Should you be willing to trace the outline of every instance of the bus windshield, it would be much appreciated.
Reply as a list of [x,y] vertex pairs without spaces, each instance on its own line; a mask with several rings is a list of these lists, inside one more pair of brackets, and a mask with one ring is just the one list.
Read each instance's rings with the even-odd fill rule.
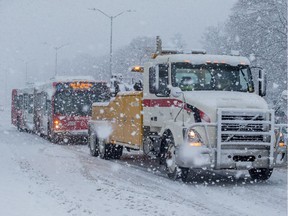
[[180,87],[181,91],[201,91],[205,90],[209,91],[213,90],[218,91],[227,91],[250,92],[254,92],[254,87],[251,73],[250,69],[247,65],[243,66],[233,66],[224,64],[198,65],[193,65],[189,63],[182,62],[180,63],[173,63],[171,73],[172,71],[172,86],[176,87]]
[[54,99],[54,114],[65,115],[89,116],[90,116],[92,112],[92,104],[95,102],[105,102],[110,100],[110,97],[108,87],[104,88],[102,88],[96,91],[86,90],[82,90],[62,89],[61,91],[57,91],[55,94]]

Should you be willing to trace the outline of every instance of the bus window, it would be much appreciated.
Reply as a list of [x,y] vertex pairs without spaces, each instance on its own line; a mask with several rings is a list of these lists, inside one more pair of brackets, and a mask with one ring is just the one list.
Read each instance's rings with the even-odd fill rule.
[[46,100],[45,108],[45,112],[46,114],[50,114],[51,112],[51,100]]
[[110,96],[109,95],[110,93],[108,88],[106,84],[105,85],[100,83],[95,85],[95,87],[90,90],[85,89],[83,90],[79,90],[65,89],[61,91],[56,92],[54,98],[54,112],[55,114],[66,115],[72,115],[87,116],[92,114],[92,104],[95,102],[105,102],[110,100]]
[[23,109],[23,95],[19,95],[17,102],[17,106],[19,109]]
[[29,114],[33,113],[34,107],[34,96],[33,95],[29,95],[28,100],[28,113],[31,113]]
[[24,107],[23,107],[26,111],[28,108],[28,94],[24,94],[23,99],[23,101]]

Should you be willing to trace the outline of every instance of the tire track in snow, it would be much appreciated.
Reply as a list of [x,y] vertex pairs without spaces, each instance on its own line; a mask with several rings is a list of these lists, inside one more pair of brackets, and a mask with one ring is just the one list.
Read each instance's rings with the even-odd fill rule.
[[[219,215],[227,215],[227,211],[231,215],[249,215],[247,209],[235,208],[235,203],[228,202],[231,197],[235,200],[243,200],[244,195],[252,198],[243,202],[243,204],[249,206],[250,202],[256,204],[255,209],[262,206],[267,208],[267,201],[262,203],[263,197],[271,181],[266,183],[251,183],[250,178],[243,177],[237,178],[230,174],[222,173],[209,173],[203,179],[201,178],[196,179],[197,183],[195,183],[193,179],[189,184],[185,184],[187,190],[181,190],[181,194],[177,195],[177,191],[181,186],[181,182],[174,182],[163,177],[163,173],[155,172],[153,173],[149,167],[138,166],[129,164],[127,166],[127,161],[107,161],[96,158],[90,158],[90,164],[98,167],[100,162],[102,167],[106,165],[109,169],[115,164],[118,166],[124,166],[134,170],[129,173],[131,175],[135,175],[135,169],[138,175],[134,178],[124,178],[127,183],[133,185],[130,187],[143,187],[151,193],[143,193],[143,195],[147,195],[164,200],[184,204],[188,206],[192,206],[200,212],[205,213],[205,215],[217,215],[217,212],[220,212]],[[87,160],[87,151],[80,152],[78,148],[75,154],[82,155],[83,165],[84,167]],[[165,190],[172,190],[166,195],[158,195],[156,190],[161,190],[166,191]],[[160,178],[162,182],[167,180],[170,182],[164,185],[169,187],[167,188],[163,187],[158,182]],[[221,203],[221,207],[218,207],[222,196],[226,196],[227,203]],[[142,184],[138,182],[138,178],[147,180],[147,184]],[[275,205],[275,202],[279,203],[276,198],[271,202],[271,206]],[[215,198],[215,189],[218,189],[219,187],[220,191],[216,191],[217,196]],[[116,176],[120,182],[122,180],[121,176]],[[93,170],[93,166],[86,169],[89,171]],[[208,197],[211,192],[214,198]],[[95,175],[95,173],[90,173],[91,177]],[[274,187],[275,182],[271,182],[272,186]],[[255,191],[258,194],[254,199]],[[127,172],[125,176],[129,176]],[[211,179],[207,183],[207,179]],[[148,181],[152,181],[151,185]],[[193,201],[191,204],[191,198]],[[143,176],[141,173],[143,171]]]
[[[124,164],[117,164],[115,165],[120,166],[121,171],[125,168],[125,172],[124,176],[119,176],[115,175],[105,178],[102,174],[98,174],[90,170],[94,168],[90,166],[99,166],[98,162],[102,163],[107,165],[108,169],[114,166],[114,161],[107,161],[96,158],[93,158],[87,162],[87,156],[77,153],[85,171],[82,174],[90,180],[99,182],[99,178],[105,184],[112,187],[109,189],[115,188],[126,192],[129,191],[130,193],[137,194],[137,196],[150,197],[154,199],[160,200],[167,203],[181,206],[185,205],[189,208],[192,208],[202,215],[223,215],[223,212],[217,213],[214,206],[207,207],[207,204],[204,202],[196,201],[197,199],[191,201],[191,192],[178,194],[179,187],[183,187],[180,182],[174,182],[162,176],[156,176],[150,172],[137,169],[135,174],[135,167],[128,167]],[[221,210],[230,211],[230,215],[238,215],[244,212],[232,212],[230,207],[221,206]],[[183,185],[186,187],[191,188],[190,186],[195,187],[192,185]],[[165,186],[161,186],[162,182],[166,182]],[[164,187],[171,184],[173,187]],[[139,179],[144,180],[144,183],[139,181]],[[129,178],[128,176],[133,176],[133,178]],[[112,179],[108,178],[111,177]]]

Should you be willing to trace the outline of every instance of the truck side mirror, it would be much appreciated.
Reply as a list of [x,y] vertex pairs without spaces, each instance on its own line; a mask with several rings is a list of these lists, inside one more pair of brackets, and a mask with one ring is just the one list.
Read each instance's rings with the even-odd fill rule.
[[171,90],[171,95],[176,98],[180,97],[182,93],[182,90],[178,87],[172,87]]
[[260,96],[262,96],[262,97],[266,95],[266,91],[267,81],[265,72],[263,70],[259,70],[259,80],[258,78],[259,83],[258,88],[259,86],[259,91],[258,91]]

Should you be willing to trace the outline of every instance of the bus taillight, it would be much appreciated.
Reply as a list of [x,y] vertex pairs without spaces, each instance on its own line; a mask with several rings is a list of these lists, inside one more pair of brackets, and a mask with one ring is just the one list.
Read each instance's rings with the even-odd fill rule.
[[54,121],[54,128],[56,129],[60,129],[61,125],[62,127],[62,122],[61,124],[60,120],[56,119]]

